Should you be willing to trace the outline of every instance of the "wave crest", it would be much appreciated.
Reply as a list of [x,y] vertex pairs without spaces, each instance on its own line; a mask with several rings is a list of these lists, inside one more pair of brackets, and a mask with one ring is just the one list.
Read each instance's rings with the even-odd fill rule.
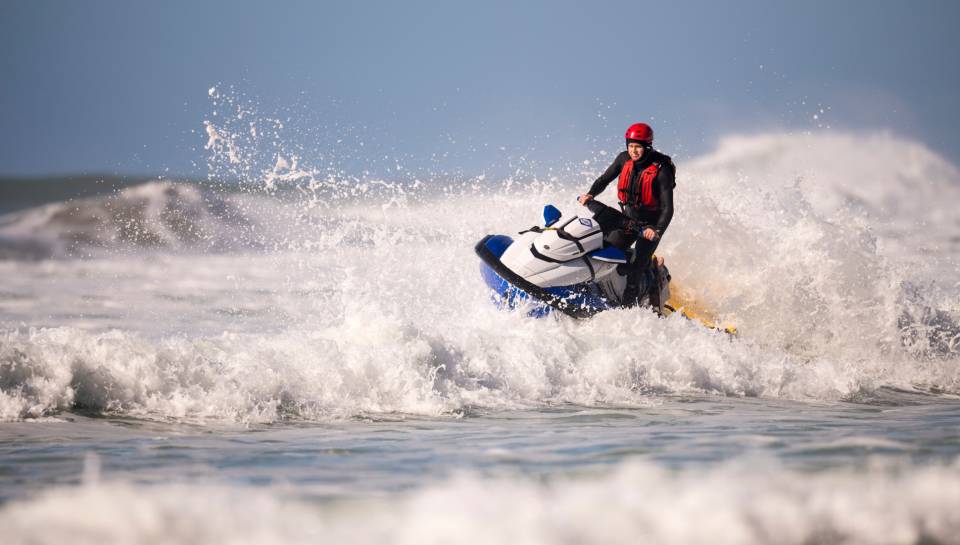
[[62,257],[82,257],[99,250],[150,249],[190,250],[197,249],[217,251],[252,241],[244,238],[244,233],[250,230],[252,222],[234,197],[202,190],[196,185],[166,181],[153,181],[120,190],[114,195],[54,203],[0,216],[0,259],[12,259]]
[[111,543],[342,543],[549,543],[806,544],[952,544],[960,533],[960,464],[921,467],[872,467],[859,471],[835,470],[806,475],[764,463],[742,463],[695,471],[675,472],[633,461],[604,476],[538,482],[528,478],[483,478],[467,475],[387,498],[311,503],[294,498],[284,489],[191,485],[142,486],[123,482],[89,483],[79,487],[50,489],[36,498],[12,503],[0,509],[0,528],[8,544]]
[[[508,316],[510,332],[492,324],[466,331],[401,322],[373,310],[349,313],[341,322],[311,330],[190,338],[175,336],[152,341],[126,332],[89,333],[67,327],[6,334],[0,347],[0,421],[53,415],[65,410],[191,421],[209,419],[242,422],[270,422],[289,419],[313,421],[385,414],[458,415],[479,410],[520,409],[571,403],[583,406],[644,407],[656,402],[657,396],[713,394],[807,400],[883,400],[885,387],[960,394],[960,373],[951,359],[893,366],[883,360],[856,364],[828,358],[812,360],[775,352],[757,342],[731,341],[678,317],[666,320],[614,310],[584,324],[559,320],[534,323],[518,315]],[[624,338],[618,333],[626,322],[652,335]],[[555,343],[534,345],[529,338],[551,336]]]

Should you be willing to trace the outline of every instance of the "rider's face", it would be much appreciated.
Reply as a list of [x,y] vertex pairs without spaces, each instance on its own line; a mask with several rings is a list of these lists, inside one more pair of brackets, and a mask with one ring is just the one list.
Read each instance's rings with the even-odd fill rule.
[[637,143],[632,142],[627,145],[627,151],[632,160],[636,161],[643,155],[644,149],[642,145]]

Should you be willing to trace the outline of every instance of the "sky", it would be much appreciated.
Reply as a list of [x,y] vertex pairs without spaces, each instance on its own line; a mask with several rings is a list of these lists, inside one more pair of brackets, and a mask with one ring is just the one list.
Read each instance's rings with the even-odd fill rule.
[[[960,3],[951,1],[831,1],[543,2],[459,1],[353,2],[192,2],[3,0],[0,13],[0,177],[76,173],[204,176],[208,171],[204,122],[237,123],[222,100],[225,95],[262,118],[283,119],[286,128],[277,138],[308,162],[334,161],[347,170],[377,173],[384,164],[402,161],[414,167],[476,174],[526,158],[540,166],[576,161],[602,150],[619,151],[627,124],[645,120],[655,128],[657,147],[681,160],[710,150],[724,134],[787,131],[888,130],[919,141],[960,164],[960,61]],[[215,106],[210,88],[222,99]]]

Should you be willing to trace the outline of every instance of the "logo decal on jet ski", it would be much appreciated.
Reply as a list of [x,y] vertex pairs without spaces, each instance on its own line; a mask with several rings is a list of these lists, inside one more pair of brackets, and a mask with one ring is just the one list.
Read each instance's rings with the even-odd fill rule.
[[579,218],[579,222],[583,225],[587,227],[592,227],[592,220],[585,218]]

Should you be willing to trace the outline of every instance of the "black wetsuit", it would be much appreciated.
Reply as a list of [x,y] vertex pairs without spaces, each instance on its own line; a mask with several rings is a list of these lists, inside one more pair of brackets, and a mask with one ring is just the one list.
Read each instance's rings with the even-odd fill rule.
[[[660,163],[660,167],[652,189],[657,198],[658,207],[654,209],[641,209],[621,203],[622,212],[592,199],[587,205],[600,225],[608,242],[625,250],[632,244],[636,242],[636,256],[628,276],[628,290],[635,289],[640,273],[649,267],[649,262],[673,216],[673,190],[675,186],[675,167],[670,157],[657,151],[647,148],[640,159],[634,162],[631,174],[631,184],[639,184],[639,177],[642,171],[654,162]],[[599,178],[593,183],[588,192],[595,197],[600,193],[614,180],[618,178],[626,162],[631,160],[627,152],[622,152]],[[648,228],[652,229],[658,234],[652,241],[642,238],[642,232]]]

